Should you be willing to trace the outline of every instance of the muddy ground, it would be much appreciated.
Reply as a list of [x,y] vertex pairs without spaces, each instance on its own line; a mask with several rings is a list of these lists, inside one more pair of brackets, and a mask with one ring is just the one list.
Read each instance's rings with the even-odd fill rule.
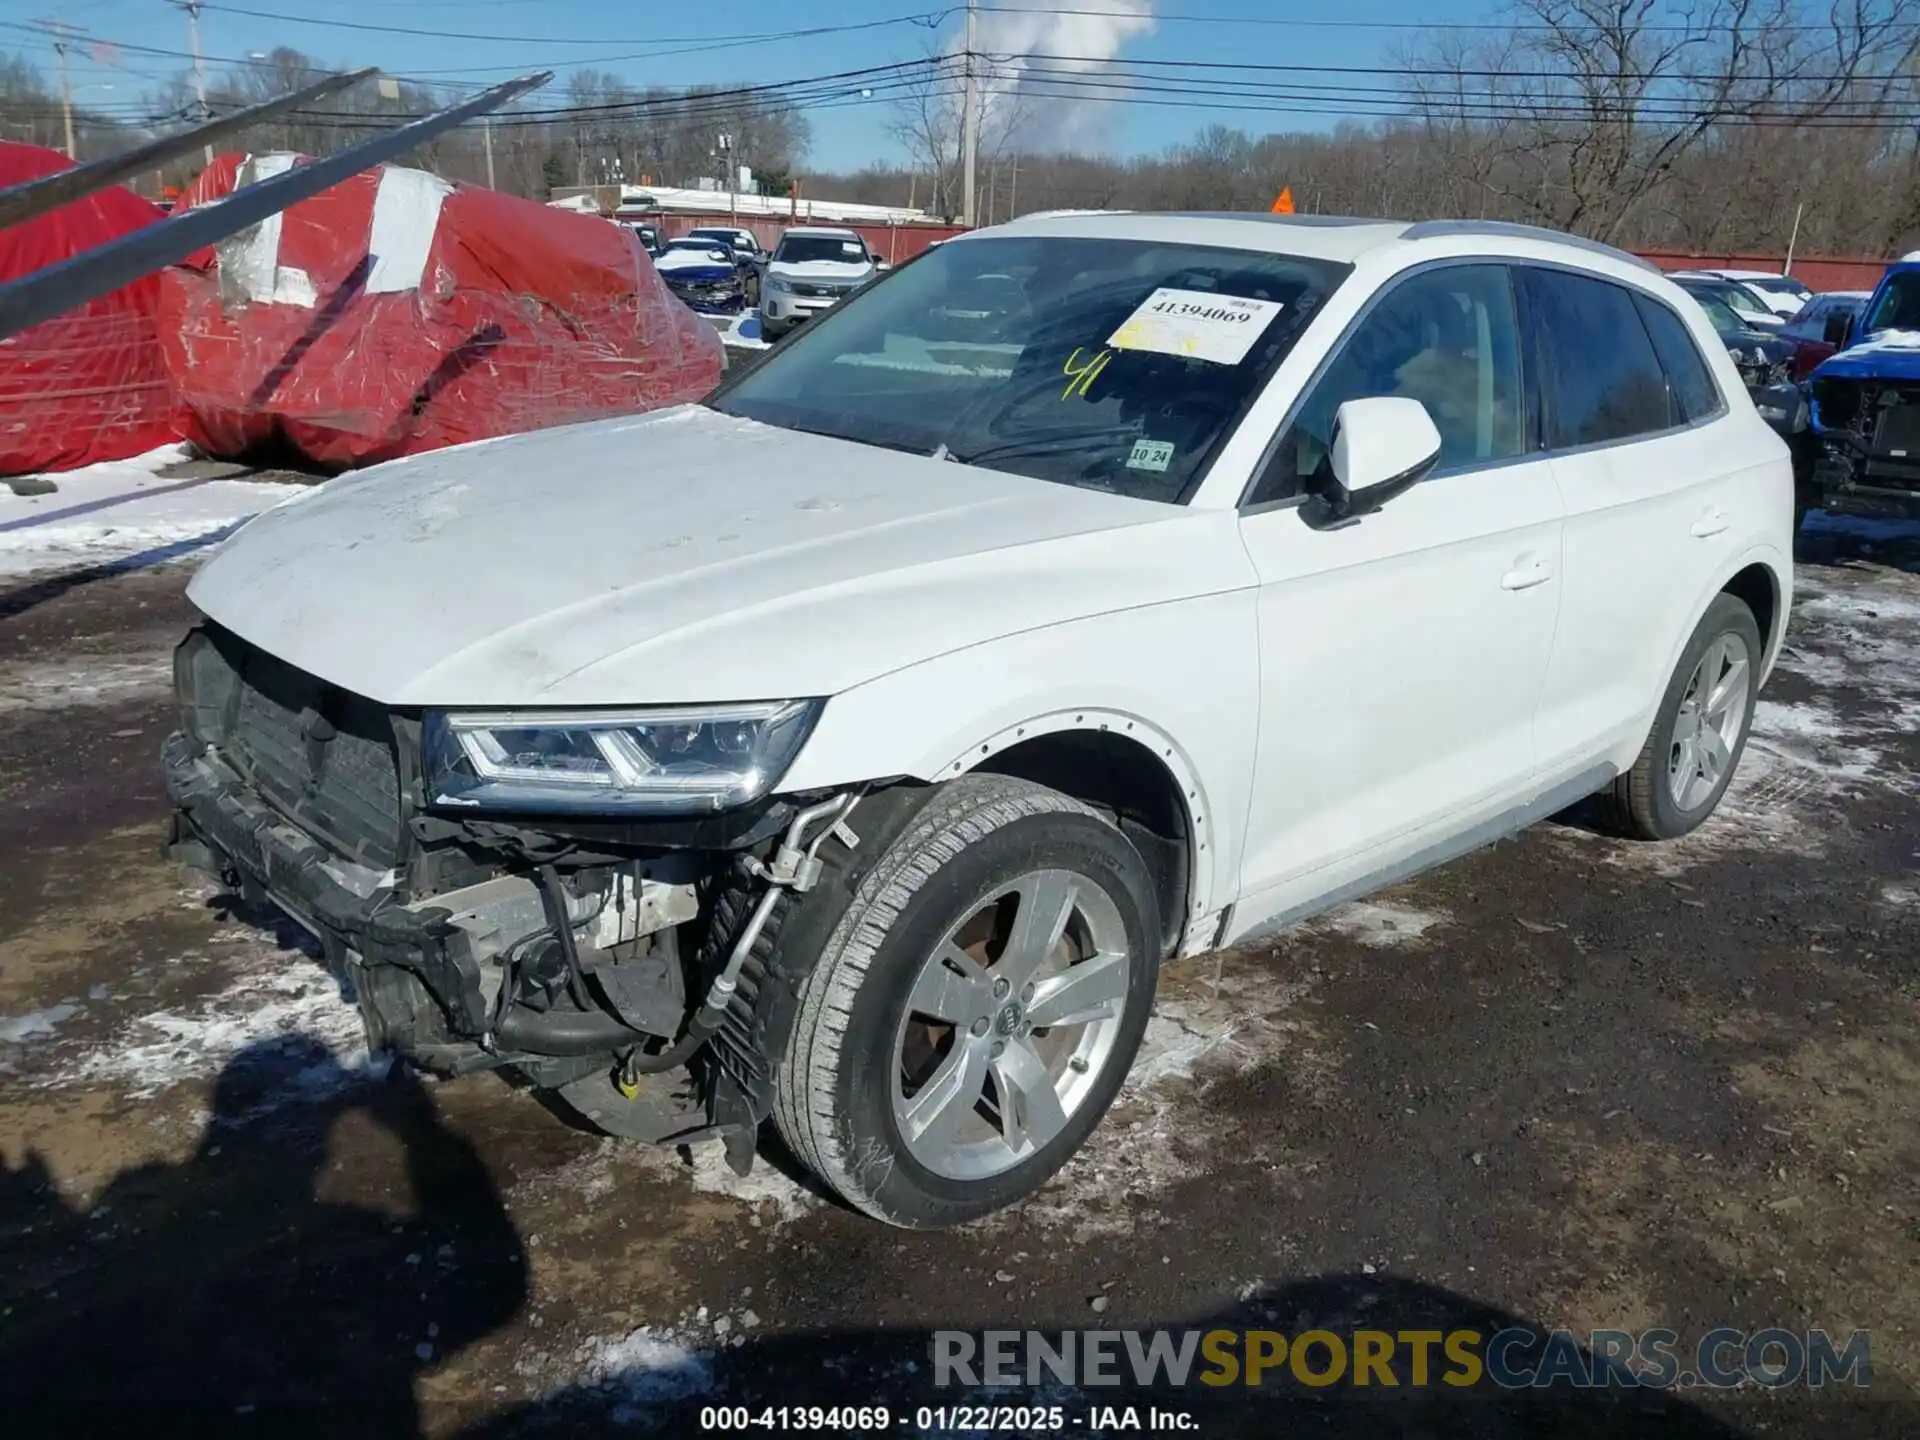
[[[454,1435],[697,1430],[699,1405],[732,1400],[911,1404],[962,1398],[929,1388],[927,1330],[940,1327],[1124,1327],[1220,1322],[1277,1328],[1674,1327],[1688,1342],[1716,1325],[1873,1332],[1868,1391],[1656,1395],[1285,1389],[1235,1398],[1161,1393],[1208,1435],[1910,1435],[1920,1432],[1920,855],[1920,532],[1816,522],[1799,566],[1800,608],[1734,791],[1713,823],[1670,847],[1626,845],[1564,818],[1267,945],[1172,967],[1141,1065],[1091,1147],[1031,1203],[957,1233],[904,1235],[848,1213],[767,1161],[742,1182],[714,1155],[645,1151],[583,1133],[494,1077],[423,1086],[367,1062],[352,1012],[292,928],[229,912],[218,894],[159,856],[165,808],[154,754],[169,725],[168,647],[188,618],[185,563],[32,577],[0,592],[0,1404],[10,1433],[142,1431]],[[1039,1392],[1084,1417],[1089,1394]]]

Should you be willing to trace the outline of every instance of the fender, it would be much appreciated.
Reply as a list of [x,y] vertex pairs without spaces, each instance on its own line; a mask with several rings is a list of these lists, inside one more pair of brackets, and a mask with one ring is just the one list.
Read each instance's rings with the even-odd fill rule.
[[1192,858],[1190,905],[1204,915],[1235,899],[1245,818],[1231,802],[1251,785],[1258,721],[1256,608],[1252,591],[1236,591],[1093,617],[1015,635],[933,658],[862,684],[829,699],[814,732],[779,787],[784,792],[821,790],[900,776],[935,783],[973,770],[1013,746],[1065,730],[1107,731],[1138,740],[1178,783],[1187,810]]
[[[1756,563],[1764,565],[1773,577],[1776,591],[1776,613],[1771,634],[1762,637],[1766,650],[1754,687],[1756,695],[1770,675],[1784,639],[1790,617],[1793,588],[1791,563],[1783,563],[1782,551],[1775,545],[1757,541],[1730,558],[1714,572],[1714,579],[1699,591],[1689,612],[1691,617],[1672,645],[1662,674],[1671,676],[1683,652],[1713,599],[1725,589],[1734,576]],[[1634,726],[1631,752],[1624,747],[1613,760],[1621,771],[1630,766],[1651,731],[1664,691],[1664,681],[1660,692],[1651,698],[1640,722]]]
[[1755,542],[1718,568],[1711,583],[1700,590],[1691,609],[1691,621],[1672,648],[1668,659],[1667,674],[1677,665],[1680,654],[1714,598],[1725,589],[1734,576],[1756,563],[1763,564],[1773,577],[1776,595],[1776,609],[1772,633],[1762,637],[1765,648],[1761,672],[1756,681],[1756,692],[1770,675],[1783,641],[1790,618],[1793,584],[1792,566],[1777,546],[1766,542]]

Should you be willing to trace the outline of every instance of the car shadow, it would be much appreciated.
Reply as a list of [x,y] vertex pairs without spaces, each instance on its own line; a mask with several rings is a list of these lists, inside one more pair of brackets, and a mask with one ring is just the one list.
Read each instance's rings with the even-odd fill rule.
[[1900,569],[1909,573],[1920,573],[1920,519],[1842,515],[1810,510],[1795,541],[1794,554],[1798,564],[1844,569],[1867,565]]
[[[217,1080],[205,1134],[187,1159],[125,1169],[87,1203],[72,1203],[38,1153],[0,1167],[0,1409],[6,1435],[226,1434],[413,1436],[421,1433],[414,1386],[421,1372],[486,1336],[520,1312],[528,1293],[524,1247],[485,1168],[466,1141],[442,1125],[423,1086],[404,1074],[381,1079],[346,1070],[316,1038],[297,1035],[254,1044],[234,1055]],[[355,1112],[398,1144],[412,1204],[403,1210],[327,1197],[329,1143],[336,1124]],[[344,1150],[344,1164],[365,1171],[367,1146]]]
[[[1206,1362],[1197,1362],[1186,1384],[1066,1386],[1056,1382],[1008,1387],[936,1383],[932,1330],[840,1330],[750,1337],[704,1350],[642,1336],[626,1347],[638,1364],[508,1411],[459,1433],[462,1440],[601,1433],[610,1428],[673,1436],[699,1433],[715,1407],[887,1406],[892,1429],[930,1437],[974,1433],[961,1424],[920,1423],[919,1408],[989,1405],[1063,1407],[1065,1425],[1020,1428],[1006,1433],[1083,1435],[1116,1429],[1089,1423],[1094,1407],[1136,1408],[1140,1430],[1150,1430],[1147,1410],[1186,1415],[1188,1432],[1211,1438],[1340,1435],[1579,1440],[1738,1440],[1750,1432],[1675,1394],[1649,1388],[1500,1388],[1484,1381],[1467,1388],[1443,1383],[1438,1347],[1427,1385],[1414,1386],[1408,1371],[1396,1388],[1301,1384],[1282,1369],[1264,1377],[1258,1388],[1197,1384]],[[1338,1273],[1281,1284],[1204,1315],[1165,1322],[1172,1331],[1268,1330],[1296,1336],[1312,1328],[1349,1336],[1356,1330],[1526,1332],[1511,1355],[1538,1354],[1548,1332],[1519,1316],[1442,1287],[1384,1276]],[[1107,1323],[1089,1316],[1088,1329]]]
[[244,517],[205,533],[166,543],[114,559],[76,566],[0,591],[0,620],[12,619],[91,584],[174,562],[213,546],[232,535],[251,517]]

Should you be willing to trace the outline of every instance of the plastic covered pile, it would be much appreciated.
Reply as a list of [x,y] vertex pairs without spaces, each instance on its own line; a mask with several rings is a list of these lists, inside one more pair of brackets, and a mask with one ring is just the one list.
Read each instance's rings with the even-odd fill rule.
[[[329,469],[353,467],[478,439],[646,410],[700,398],[719,381],[723,355],[717,334],[668,292],[631,236],[616,225],[393,165],[360,174],[164,273],[161,286],[161,331],[181,433],[212,454],[234,458],[291,451]],[[182,207],[208,202],[304,161],[293,155],[220,156],[182,199]]]
[[[84,306],[0,341],[0,475],[64,470],[103,460],[123,459],[145,453],[176,438],[169,417],[167,379],[155,326],[160,281],[151,275]],[[123,188],[112,187],[0,232],[0,283],[18,279],[162,219],[161,210]],[[57,152],[19,143],[0,142],[0,188],[68,168],[71,162]]]

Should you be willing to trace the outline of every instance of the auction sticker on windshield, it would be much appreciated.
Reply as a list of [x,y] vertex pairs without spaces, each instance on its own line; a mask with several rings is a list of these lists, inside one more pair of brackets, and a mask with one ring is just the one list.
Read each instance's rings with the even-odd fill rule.
[[1277,302],[1221,295],[1216,293],[1163,287],[1155,290],[1109,338],[1106,344],[1121,350],[1149,351],[1225,365],[1238,365],[1284,306]]

